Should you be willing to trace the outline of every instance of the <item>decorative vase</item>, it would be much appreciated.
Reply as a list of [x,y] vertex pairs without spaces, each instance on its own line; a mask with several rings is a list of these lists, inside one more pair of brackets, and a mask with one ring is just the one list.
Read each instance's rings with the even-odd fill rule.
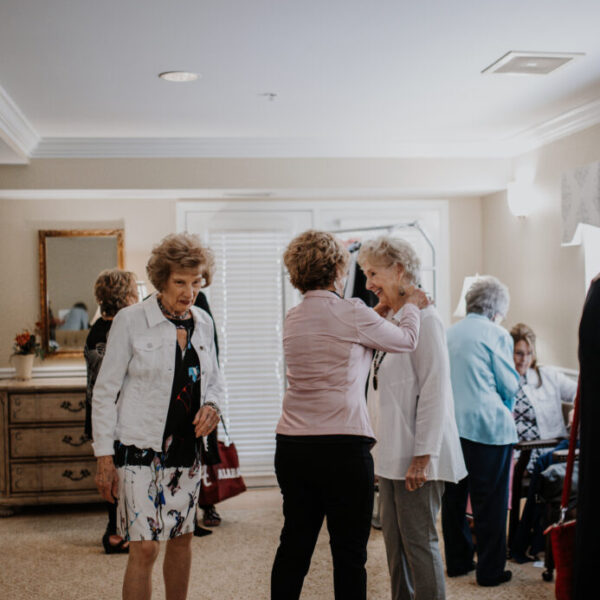
[[33,354],[28,354],[24,355],[20,354],[16,354],[11,357],[11,361],[13,362],[15,369],[15,379],[22,380],[27,380],[31,379],[32,375],[33,362],[35,355]]

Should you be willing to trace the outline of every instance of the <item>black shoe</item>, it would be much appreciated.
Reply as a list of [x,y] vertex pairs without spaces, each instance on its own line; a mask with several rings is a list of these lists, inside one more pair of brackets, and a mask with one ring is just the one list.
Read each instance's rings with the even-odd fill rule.
[[104,548],[105,554],[123,554],[129,552],[129,546],[124,546],[127,544],[126,540],[122,539],[118,543],[114,545],[110,543],[110,535],[107,531],[103,536],[102,540],[102,544]]
[[452,570],[448,569],[447,572],[448,577],[456,577],[465,575],[472,571],[476,569],[476,562],[472,561],[470,566],[464,569],[458,569]]
[[194,531],[194,536],[199,537],[201,537],[209,535],[213,533],[211,530],[203,528],[197,525],[196,524]]
[[491,580],[477,580],[478,585],[485,587],[493,587],[509,581],[512,577],[512,572],[509,570],[505,570],[498,578]]

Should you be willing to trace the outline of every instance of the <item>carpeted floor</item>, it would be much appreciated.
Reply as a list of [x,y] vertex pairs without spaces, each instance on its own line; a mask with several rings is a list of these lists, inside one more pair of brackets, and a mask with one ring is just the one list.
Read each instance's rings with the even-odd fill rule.
[[[121,596],[122,579],[127,557],[122,555],[106,556],[99,543],[107,520],[99,506],[74,506],[76,507],[30,508],[15,516],[0,521],[0,600],[118,600]],[[193,539],[194,552],[189,600],[259,600],[268,599],[270,570],[282,522],[280,495],[276,488],[253,489],[218,506],[224,522],[209,536]],[[520,565],[509,562],[508,566],[513,572],[513,581],[496,588],[482,588],[476,585],[473,574],[447,580],[447,600],[550,600],[554,598],[554,586],[541,580],[541,569],[530,564]],[[333,599],[331,561],[325,528],[319,539],[302,595],[303,600]],[[368,597],[372,600],[387,600],[390,594],[384,546],[380,531],[372,530],[369,546],[368,573]],[[153,599],[164,599],[160,568],[158,564],[155,569]]]

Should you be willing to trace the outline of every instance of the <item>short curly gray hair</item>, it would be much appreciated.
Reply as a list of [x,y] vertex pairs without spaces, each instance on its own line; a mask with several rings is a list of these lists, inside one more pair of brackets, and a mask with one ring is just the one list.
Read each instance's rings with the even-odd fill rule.
[[150,281],[157,291],[162,292],[166,285],[172,271],[190,269],[201,269],[203,279],[202,288],[210,285],[214,269],[214,257],[212,252],[208,247],[204,246],[197,235],[186,233],[178,233],[165,236],[152,250],[151,255],[146,266],[146,271]]
[[380,236],[376,238],[367,240],[363,242],[357,257],[357,261],[361,268],[368,263],[375,265],[381,265],[385,267],[390,267],[394,265],[401,265],[404,269],[405,274],[410,281],[416,285],[420,284],[421,261],[412,245],[403,239],[389,236]]
[[510,300],[509,292],[507,287],[495,277],[491,276],[483,276],[476,281],[469,289],[465,297],[467,314],[472,313],[483,315],[492,320],[496,315],[500,315],[504,318],[508,311]]

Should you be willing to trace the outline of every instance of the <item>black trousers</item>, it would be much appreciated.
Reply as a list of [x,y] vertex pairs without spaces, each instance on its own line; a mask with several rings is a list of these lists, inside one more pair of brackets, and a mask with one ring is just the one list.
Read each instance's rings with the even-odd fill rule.
[[275,459],[275,470],[283,498],[284,524],[271,574],[271,600],[295,600],[299,598],[323,521],[326,516],[334,571],[335,600],[366,600],[366,569],[367,549],[373,506],[374,470],[369,444],[361,440],[348,441],[346,435],[343,442],[319,442],[317,435],[311,443],[277,440]]
[[497,580],[502,574],[505,567],[507,554],[506,545],[506,531],[508,504],[508,487],[512,453],[512,445],[494,445],[482,444],[461,438],[461,444],[468,473],[467,477],[456,484],[446,483],[445,491],[442,499],[442,523],[447,571],[449,575],[455,575],[469,570],[472,563],[475,549],[466,517],[467,496],[470,495],[477,546],[477,557],[476,578],[479,583],[488,583]]

